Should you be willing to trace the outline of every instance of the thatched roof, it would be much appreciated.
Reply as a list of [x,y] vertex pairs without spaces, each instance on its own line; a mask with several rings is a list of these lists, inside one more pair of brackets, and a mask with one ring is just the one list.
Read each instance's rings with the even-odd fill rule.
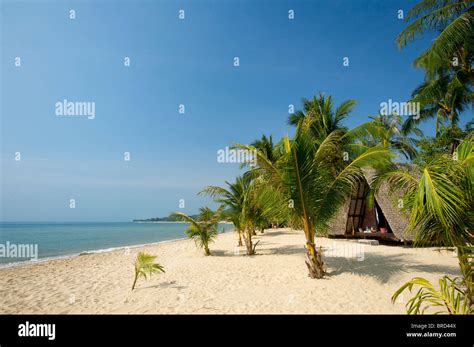
[[[398,240],[410,241],[413,240],[413,233],[409,234],[406,233],[406,228],[408,224],[409,216],[398,207],[398,200],[396,196],[389,196],[389,187],[387,183],[384,183],[376,194],[375,199],[383,213],[393,233],[393,237]],[[338,236],[346,235],[346,226],[348,218],[350,203],[350,199],[338,210],[330,225],[329,235]],[[370,185],[374,177],[375,173],[374,169],[364,170],[367,185]]]

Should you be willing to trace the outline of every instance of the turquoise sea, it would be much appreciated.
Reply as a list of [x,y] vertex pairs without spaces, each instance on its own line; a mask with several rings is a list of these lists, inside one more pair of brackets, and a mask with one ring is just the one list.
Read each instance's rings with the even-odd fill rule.
[[[37,245],[37,259],[60,257],[88,252],[100,252],[124,247],[177,239],[185,238],[186,223],[135,223],[129,222],[113,223],[25,223],[1,222],[0,227],[0,248],[15,247],[22,245]],[[2,256],[0,251],[0,265],[4,266],[8,264],[33,260],[25,258]],[[219,230],[227,231],[233,229],[233,224],[219,224]]]

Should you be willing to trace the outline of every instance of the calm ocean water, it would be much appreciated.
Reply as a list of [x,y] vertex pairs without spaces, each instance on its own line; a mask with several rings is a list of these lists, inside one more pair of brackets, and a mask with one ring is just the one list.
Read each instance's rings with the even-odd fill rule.
[[[10,250],[17,245],[37,245],[37,259],[65,256],[91,251],[100,251],[110,249],[176,239],[185,238],[186,223],[130,223],[0,223],[0,247],[9,245]],[[15,263],[23,261],[32,261],[28,259],[15,257],[5,257],[0,255],[0,264],[5,265],[11,263]],[[219,224],[219,230],[230,230],[234,226],[230,224]]]

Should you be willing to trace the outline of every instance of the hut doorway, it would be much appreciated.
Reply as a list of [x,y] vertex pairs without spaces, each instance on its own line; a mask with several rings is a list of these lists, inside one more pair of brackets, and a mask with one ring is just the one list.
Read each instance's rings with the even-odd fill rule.
[[393,234],[392,230],[380,206],[376,200],[374,198],[374,206],[377,222],[377,232],[381,232],[383,234]]
[[366,202],[366,198],[369,186],[365,179],[356,186],[351,195],[347,219],[345,233],[347,235],[351,235],[355,236],[358,234],[392,234],[392,231],[386,219],[380,206],[375,199],[372,207],[367,206]]

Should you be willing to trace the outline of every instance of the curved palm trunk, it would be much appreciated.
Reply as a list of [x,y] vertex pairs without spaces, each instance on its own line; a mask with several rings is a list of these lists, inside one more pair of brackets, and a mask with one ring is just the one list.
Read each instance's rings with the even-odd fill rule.
[[321,257],[321,253],[316,250],[314,243],[307,241],[306,248],[307,258],[305,262],[308,268],[309,273],[308,276],[312,278],[320,279],[323,278],[326,273],[324,267],[324,263]]
[[316,248],[314,241],[314,233],[308,221],[304,220],[304,225],[306,240],[306,258],[305,262],[308,268],[309,273],[308,276],[314,279],[314,278],[319,279],[323,278],[326,273],[324,267],[324,263],[322,260],[321,253]]
[[132,290],[131,288],[132,292],[135,288],[138,277],[137,272],[135,275],[134,281],[132,286]]
[[252,236],[255,231],[254,229],[246,228],[246,229],[243,234],[243,237],[244,239],[247,252],[247,255],[254,255],[255,253],[255,247],[253,244],[252,240]]
[[439,134],[440,123],[439,114],[436,115],[435,130],[435,136],[438,136]]
[[238,232],[237,230],[239,238],[238,243],[238,247],[239,247],[243,246],[242,237],[242,231],[238,230]]
[[309,272],[309,277],[318,279],[323,278],[325,274],[324,265],[321,258],[321,254],[317,251],[314,242],[314,237],[315,233],[308,214],[305,203],[303,185],[302,187],[298,163],[296,159],[297,157],[296,152],[294,152],[295,164],[296,172],[298,179],[298,191],[300,196],[301,202],[301,209],[302,213],[301,218],[303,224],[306,240],[306,249],[307,257],[305,262],[308,268]]
[[209,249],[207,245],[205,247],[205,256],[210,256],[211,254]]
[[[451,149],[450,153],[451,155],[455,152],[457,145],[456,140],[452,134],[451,136],[453,137],[451,145]],[[454,131],[455,124],[454,123],[454,114],[451,112],[449,116],[450,124],[451,126],[451,130]]]

